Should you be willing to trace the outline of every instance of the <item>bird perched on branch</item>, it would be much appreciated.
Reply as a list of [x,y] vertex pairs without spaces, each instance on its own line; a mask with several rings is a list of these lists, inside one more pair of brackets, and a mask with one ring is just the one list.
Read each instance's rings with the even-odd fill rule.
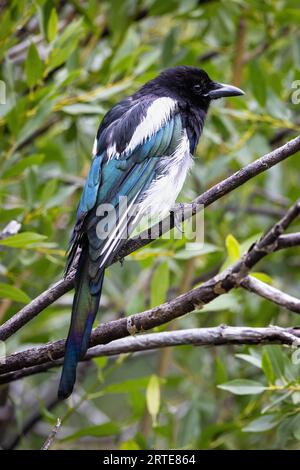
[[[93,157],[90,169],[77,210],[75,225],[69,247],[69,254],[66,272],[70,269],[76,255],[81,248],[75,279],[75,292],[72,309],[71,323],[66,343],[63,369],[58,392],[59,398],[67,398],[72,392],[76,377],[77,363],[86,353],[94,320],[99,306],[105,268],[136,226],[141,217],[149,211],[160,216],[165,216],[174,204],[193,161],[192,157],[202,132],[206,115],[211,101],[222,97],[242,95],[243,91],[236,87],[212,81],[205,71],[186,66],[179,66],[164,71],[156,78],[148,82],[136,92],[111,108],[100,124],[94,144]],[[105,220],[105,237],[99,225]],[[107,212],[107,207],[115,209]],[[104,216],[103,207],[106,211]]]

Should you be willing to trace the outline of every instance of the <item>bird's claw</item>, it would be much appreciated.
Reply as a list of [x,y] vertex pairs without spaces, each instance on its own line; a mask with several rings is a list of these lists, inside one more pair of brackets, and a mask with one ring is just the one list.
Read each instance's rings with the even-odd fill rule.
[[170,213],[173,214],[174,225],[180,233],[184,234],[184,230],[182,228],[182,214],[177,212],[174,211],[176,210],[171,210]]

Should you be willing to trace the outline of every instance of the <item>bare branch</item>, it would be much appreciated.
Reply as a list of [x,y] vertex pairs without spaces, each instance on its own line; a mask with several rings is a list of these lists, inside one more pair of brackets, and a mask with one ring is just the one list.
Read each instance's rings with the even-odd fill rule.
[[[253,345],[282,344],[300,347],[300,329],[295,328],[282,328],[275,326],[271,326],[263,328],[235,327],[221,325],[217,327],[189,329],[139,335],[120,339],[111,342],[107,345],[99,345],[89,349],[83,361],[90,360],[97,357],[106,356],[114,356],[126,353],[132,353],[182,345],[207,346],[234,345]],[[7,383],[31,375],[47,371],[51,368],[57,367],[62,364],[62,359],[50,362],[48,358],[47,362],[37,366],[36,365],[13,372],[8,373],[0,376],[0,384]],[[35,358],[40,352],[44,355],[44,351],[45,347],[34,348],[34,355],[31,362],[34,364]],[[31,349],[20,353],[24,358],[33,355],[33,350]],[[46,346],[50,357],[53,350],[53,343]]]
[[282,249],[288,248],[296,246],[300,246],[300,233],[298,232],[299,233],[294,233],[282,235],[278,238],[278,243],[276,249],[276,251]]
[[[281,208],[285,209],[290,206],[290,202],[289,198],[285,197],[281,194],[279,194],[276,190],[275,192],[271,192],[270,190],[260,187],[255,187],[253,190],[252,194],[250,196],[250,200],[258,196],[259,197],[265,201],[266,201],[272,204],[272,206],[278,206]],[[300,125],[300,120],[299,122],[299,127]]]
[[[104,324],[93,330],[90,342],[90,347],[99,344],[106,344],[114,340],[145,331],[166,323],[193,310],[198,310],[217,297],[228,292],[235,287],[239,287],[254,265],[277,248],[278,238],[289,226],[299,214],[300,210],[300,198],[286,213],[283,218],[279,221],[236,262],[222,272],[213,277],[198,287],[187,292],[155,308]],[[24,352],[12,354],[6,358],[5,364],[0,364],[0,375],[26,367],[30,367],[61,358],[64,353],[65,340],[60,340],[39,348],[33,348]]]
[[58,417],[55,425],[51,431],[47,439],[43,445],[41,449],[42,450],[49,450],[49,449],[53,443],[59,430],[61,426],[61,421]]
[[[256,160],[214,186],[195,199],[195,200],[185,206],[190,208],[190,217],[195,214],[204,207],[208,206],[254,177],[289,157],[293,155],[300,150],[300,135],[284,145]],[[36,298],[0,327],[0,340],[5,340],[13,334],[48,306],[67,292],[72,289],[74,280],[74,270],[66,278],[59,281]],[[139,236],[128,241],[121,249],[112,261],[114,263],[122,259],[134,251],[151,242],[147,230]],[[158,238],[175,225],[167,219],[156,225],[151,229],[152,238]],[[175,214],[182,214],[182,205],[176,205]]]
[[259,280],[250,276],[248,276],[239,284],[247,290],[275,303],[296,313],[300,313],[300,300],[290,295],[283,292],[278,289]]

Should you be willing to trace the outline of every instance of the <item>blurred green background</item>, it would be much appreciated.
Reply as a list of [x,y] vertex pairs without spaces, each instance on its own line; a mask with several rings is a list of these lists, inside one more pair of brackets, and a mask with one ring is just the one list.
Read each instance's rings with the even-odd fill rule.
[[[300,21],[299,2],[295,0],[268,1],[122,0],[24,1],[0,1],[0,77],[6,85],[6,104],[0,104],[0,196],[1,202],[0,229],[13,219],[21,223],[18,246],[0,246],[0,322],[4,321],[62,276],[65,262],[65,252],[82,186],[89,167],[94,137],[100,120],[109,108],[166,67],[182,64],[203,67],[213,79],[237,85],[245,90],[246,97],[214,103],[210,110],[203,136],[196,152],[195,165],[180,197],[180,201],[188,201],[228,175],[299,133],[300,128],[299,105],[292,103],[292,83],[300,77]],[[291,350],[280,346],[199,348],[190,346],[108,359],[101,358],[81,368],[75,393],[67,403],[56,404],[57,369],[0,387],[0,441],[4,447],[39,449],[59,415],[64,421],[53,448],[62,449],[141,449],[148,448],[247,449],[300,448],[300,394],[299,367],[291,363]],[[231,262],[280,216],[299,194],[300,160],[296,155],[239,188],[207,209],[205,213],[205,249],[191,252],[185,249],[184,240],[158,240],[126,259],[124,266],[114,265],[107,271],[100,321],[107,321],[154,306],[191,288]],[[294,326],[300,324],[296,315],[244,291],[237,290],[214,301],[202,310],[177,320],[176,328],[215,326],[220,324],[258,326]],[[6,342],[9,353],[66,336],[72,299],[71,292],[48,308]],[[297,297],[299,290],[300,250],[295,248],[273,254],[258,266],[260,278]],[[253,380],[253,391],[244,395],[246,380]],[[233,380],[240,380],[223,387],[218,387]]]

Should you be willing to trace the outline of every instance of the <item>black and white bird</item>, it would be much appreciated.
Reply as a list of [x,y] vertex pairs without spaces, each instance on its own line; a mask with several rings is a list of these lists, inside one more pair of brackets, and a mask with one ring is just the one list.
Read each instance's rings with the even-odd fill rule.
[[[114,106],[110,110],[104,117],[99,127],[93,149],[93,159],[77,211],[75,225],[69,247],[69,257],[66,271],[68,272],[79,249],[81,249],[75,280],[75,294],[73,303],[71,323],[66,344],[64,364],[58,394],[60,398],[66,398],[71,394],[75,382],[77,362],[84,356],[88,347],[92,327],[99,305],[105,268],[128,237],[142,216],[148,212],[163,217],[171,210],[193,163],[192,157],[202,132],[207,112],[211,101],[222,97],[242,95],[243,91],[236,87],[212,81],[204,70],[186,66],[179,66],[164,71],[157,77],[144,85],[135,93]],[[99,223],[104,217],[101,207],[107,205],[115,209],[108,219],[106,214],[106,234],[104,238],[99,231]],[[126,198],[126,206],[120,203],[121,198]]]

